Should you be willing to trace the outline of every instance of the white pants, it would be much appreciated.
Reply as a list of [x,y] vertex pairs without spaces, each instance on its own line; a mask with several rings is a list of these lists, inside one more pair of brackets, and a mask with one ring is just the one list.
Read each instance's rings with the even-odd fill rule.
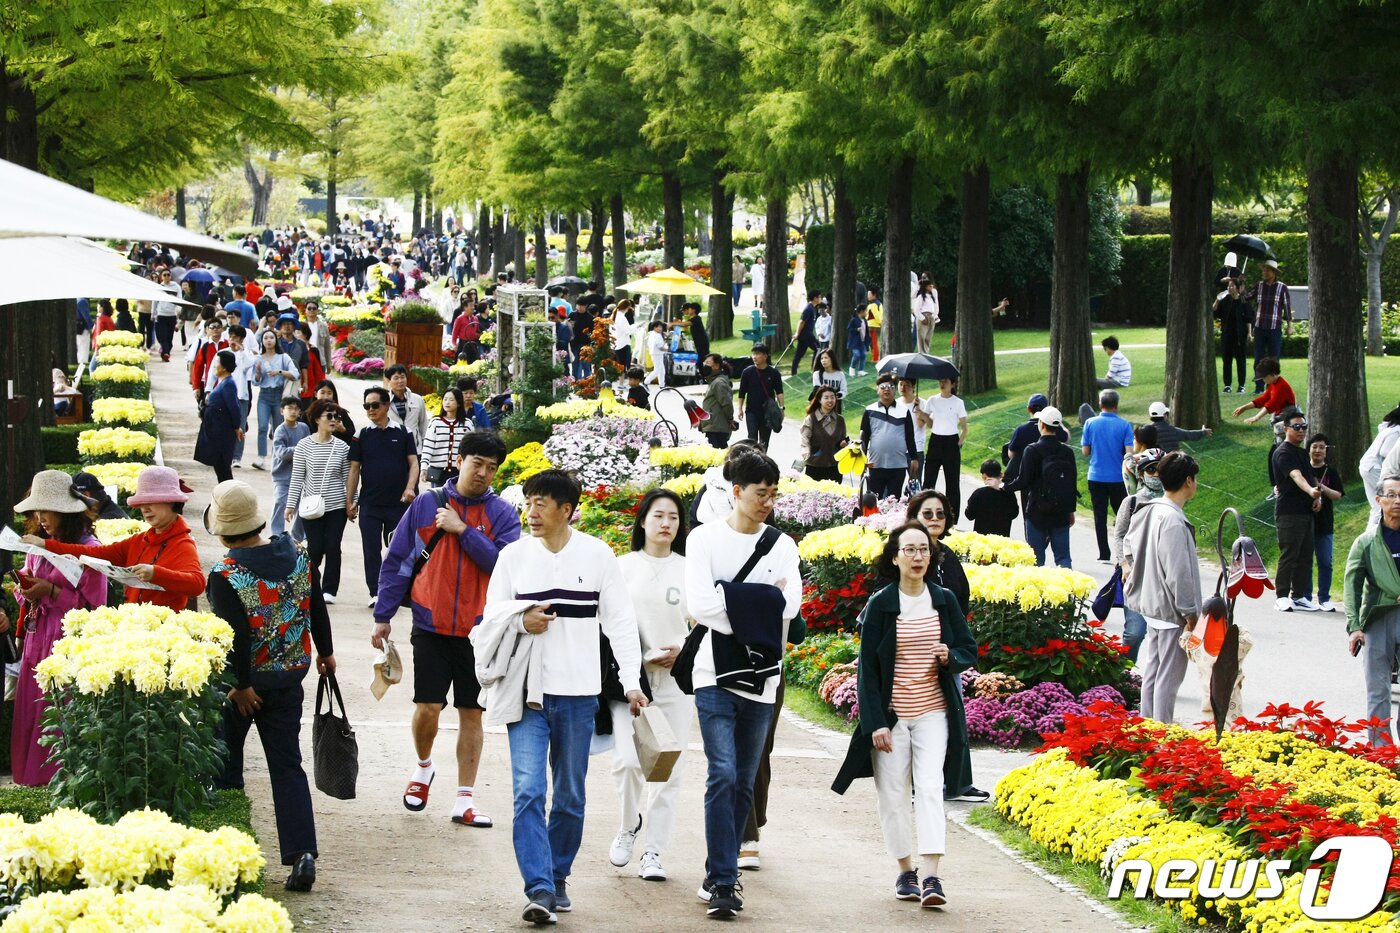
[[[612,773],[617,786],[620,805],[620,830],[631,831],[636,828],[638,815],[644,814],[643,828],[646,841],[645,849],[664,855],[670,844],[688,752],[683,751],[666,782],[653,786],[649,805],[643,813],[643,803],[647,785],[637,756],[633,735],[633,718],[627,704],[612,702],[611,707],[614,742]],[[661,709],[683,749],[688,748],[695,707],[693,698],[682,693],[672,680],[667,690],[657,691],[651,705]]]
[[651,372],[647,374],[645,382],[650,383],[654,383],[661,387],[666,387],[666,363],[668,354],[664,353],[658,354],[654,353],[651,355],[653,367]]
[[1169,724],[1174,721],[1176,699],[1188,667],[1188,656],[1179,643],[1182,630],[1181,626],[1165,629],[1156,628],[1149,624],[1140,656],[1142,681],[1140,709],[1142,717]]
[[[872,751],[878,810],[889,855],[898,860],[914,855],[913,832],[917,830],[920,855],[944,855],[946,850],[946,830],[943,790],[948,731],[946,711],[937,710],[910,720],[899,719],[892,731],[892,752]],[[916,790],[913,795],[913,822],[910,817],[911,788]]]
[[78,367],[82,369],[86,367],[89,360],[91,351],[92,335],[91,330],[85,330],[76,334],[75,338]]

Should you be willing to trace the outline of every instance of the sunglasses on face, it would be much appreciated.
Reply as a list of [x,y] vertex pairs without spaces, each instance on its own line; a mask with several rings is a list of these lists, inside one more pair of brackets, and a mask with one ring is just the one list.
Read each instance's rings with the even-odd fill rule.
[[1288,425],[1289,430],[1304,430],[1308,427],[1308,423],[1305,421]]
[[376,402],[372,403],[365,403],[363,407],[365,411],[370,412],[376,411],[383,407],[383,403]]

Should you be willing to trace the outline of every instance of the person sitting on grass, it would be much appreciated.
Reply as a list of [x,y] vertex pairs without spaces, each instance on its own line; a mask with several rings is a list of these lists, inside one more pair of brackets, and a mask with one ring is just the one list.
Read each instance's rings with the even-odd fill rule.
[[1095,380],[1099,389],[1127,388],[1131,382],[1132,368],[1130,362],[1120,349],[1120,343],[1115,336],[1110,336],[1104,338],[1101,344],[1104,351],[1109,357],[1109,363],[1106,377]]

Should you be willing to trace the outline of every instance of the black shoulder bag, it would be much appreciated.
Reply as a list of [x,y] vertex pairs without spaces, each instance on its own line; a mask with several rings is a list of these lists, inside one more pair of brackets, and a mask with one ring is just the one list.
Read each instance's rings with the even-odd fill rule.
[[[439,528],[428,541],[416,557],[409,579],[400,603],[400,607],[411,607],[411,595],[414,581],[429,559],[433,551],[447,532],[443,529]],[[438,508],[446,507],[448,499],[445,487],[433,487],[432,492]]]

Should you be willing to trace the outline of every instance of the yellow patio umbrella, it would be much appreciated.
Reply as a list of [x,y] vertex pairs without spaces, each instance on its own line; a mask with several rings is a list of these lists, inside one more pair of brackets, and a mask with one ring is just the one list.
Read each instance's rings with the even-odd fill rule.
[[718,290],[699,282],[687,273],[673,268],[667,268],[652,273],[642,278],[621,286],[621,290],[631,293],[640,293],[670,296],[705,296],[723,294]]

